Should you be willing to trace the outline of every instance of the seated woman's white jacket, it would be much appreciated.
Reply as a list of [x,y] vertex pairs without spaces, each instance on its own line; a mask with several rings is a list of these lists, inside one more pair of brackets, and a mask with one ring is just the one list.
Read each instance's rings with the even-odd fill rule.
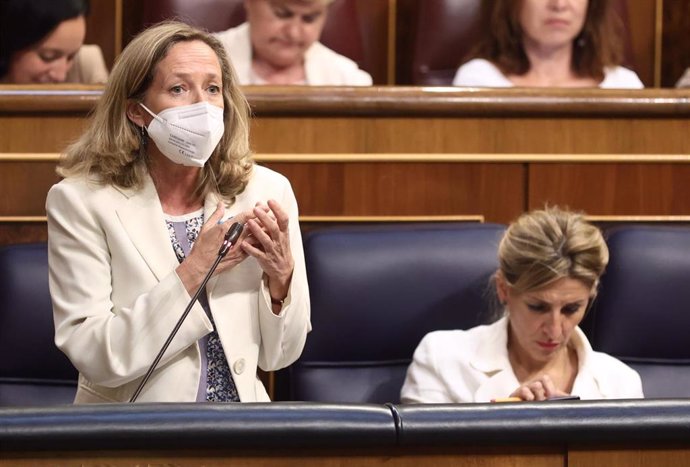
[[[504,317],[491,325],[478,326],[469,330],[434,331],[426,335],[417,348],[401,392],[401,400],[405,403],[448,403],[489,402],[493,399],[507,397],[520,386],[509,361],[507,348],[508,338],[508,318]],[[618,399],[643,397],[641,381],[638,373],[620,361],[604,353],[594,351],[581,330],[577,326],[570,337],[577,353],[579,366],[572,393],[583,399]]]
[[[305,72],[307,85],[323,86],[331,85],[336,86],[372,86],[372,77],[366,72],[360,69],[356,62],[328,48],[319,42],[315,42],[305,53]],[[249,23],[243,23],[242,25],[214,34],[222,43],[238,76],[239,84],[246,85],[251,84],[252,45],[250,39]]]
[[[80,372],[75,403],[96,402],[127,402],[191,298],[175,271],[179,263],[173,250],[159,199],[151,179],[147,177],[142,189],[124,189],[70,177],[53,186],[47,197],[50,284],[56,330],[55,342]],[[269,295],[258,263],[251,256],[234,268],[214,276],[207,285],[206,291],[212,313],[241,401],[248,402],[270,400],[257,375],[257,367],[270,371],[287,366],[300,356],[310,325],[310,306],[296,201],[287,178],[257,165],[246,188],[226,211],[226,217],[253,208],[257,201],[277,200],[290,215],[289,232],[295,267],[288,296],[279,315],[272,313]],[[138,400],[142,402],[191,402],[196,400],[201,367],[198,339],[212,331],[212,324],[197,301]],[[211,195],[205,199],[204,214],[207,220],[216,208],[217,196]]]

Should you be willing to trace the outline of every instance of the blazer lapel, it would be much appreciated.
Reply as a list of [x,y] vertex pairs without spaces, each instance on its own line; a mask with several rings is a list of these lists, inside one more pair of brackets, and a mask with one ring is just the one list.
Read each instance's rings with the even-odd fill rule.
[[151,178],[147,177],[142,188],[138,190],[130,189],[118,189],[127,197],[127,201],[117,208],[117,214],[126,232],[140,254],[159,281],[166,276],[179,264],[173,250],[170,246],[170,238],[166,226],[160,201]]
[[502,319],[491,325],[491,334],[477,346],[475,353],[469,363],[477,370],[485,374],[487,378],[476,390],[474,396],[474,402],[488,402],[495,397],[505,397],[519,386],[509,361],[507,351],[507,339],[508,317],[503,317]]
[[[204,223],[207,223],[215,211],[218,203],[220,199],[219,196],[214,193],[209,193],[206,197],[204,201]],[[206,288],[207,292],[207,297],[211,298],[210,297],[210,292],[215,288],[217,281],[217,276],[213,276],[209,281]],[[226,206],[226,212],[224,213],[223,220],[227,219],[229,216]],[[220,245],[217,246],[220,248]]]

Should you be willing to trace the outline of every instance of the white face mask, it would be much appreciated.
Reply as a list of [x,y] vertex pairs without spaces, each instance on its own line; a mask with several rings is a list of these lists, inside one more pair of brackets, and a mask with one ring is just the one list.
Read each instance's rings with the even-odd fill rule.
[[220,140],[224,132],[223,109],[205,102],[200,102],[195,104],[168,108],[156,115],[142,103],[139,104],[154,118],[146,129],[159,150],[173,162],[187,166],[202,167],[210,157]]

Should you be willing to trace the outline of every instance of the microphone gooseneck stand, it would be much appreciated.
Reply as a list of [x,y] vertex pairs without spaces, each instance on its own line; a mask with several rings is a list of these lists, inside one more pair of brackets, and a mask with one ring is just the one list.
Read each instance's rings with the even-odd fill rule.
[[128,402],[132,403],[135,402],[140,394],[145,385],[155,370],[165,352],[182,325],[215,270],[222,259],[224,258],[231,247],[236,242],[243,230],[243,225],[235,221],[226,234],[215,261],[206,275],[178,321],[157,355],[134,393]]

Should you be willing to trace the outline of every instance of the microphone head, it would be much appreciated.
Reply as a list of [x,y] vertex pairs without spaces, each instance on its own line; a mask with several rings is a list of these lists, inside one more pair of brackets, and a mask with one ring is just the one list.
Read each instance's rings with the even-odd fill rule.
[[232,245],[237,241],[243,230],[244,226],[238,222],[234,222],[228,231],[225,235],[223,242],[221,246],[218,254],[221,256],[225,256]]

